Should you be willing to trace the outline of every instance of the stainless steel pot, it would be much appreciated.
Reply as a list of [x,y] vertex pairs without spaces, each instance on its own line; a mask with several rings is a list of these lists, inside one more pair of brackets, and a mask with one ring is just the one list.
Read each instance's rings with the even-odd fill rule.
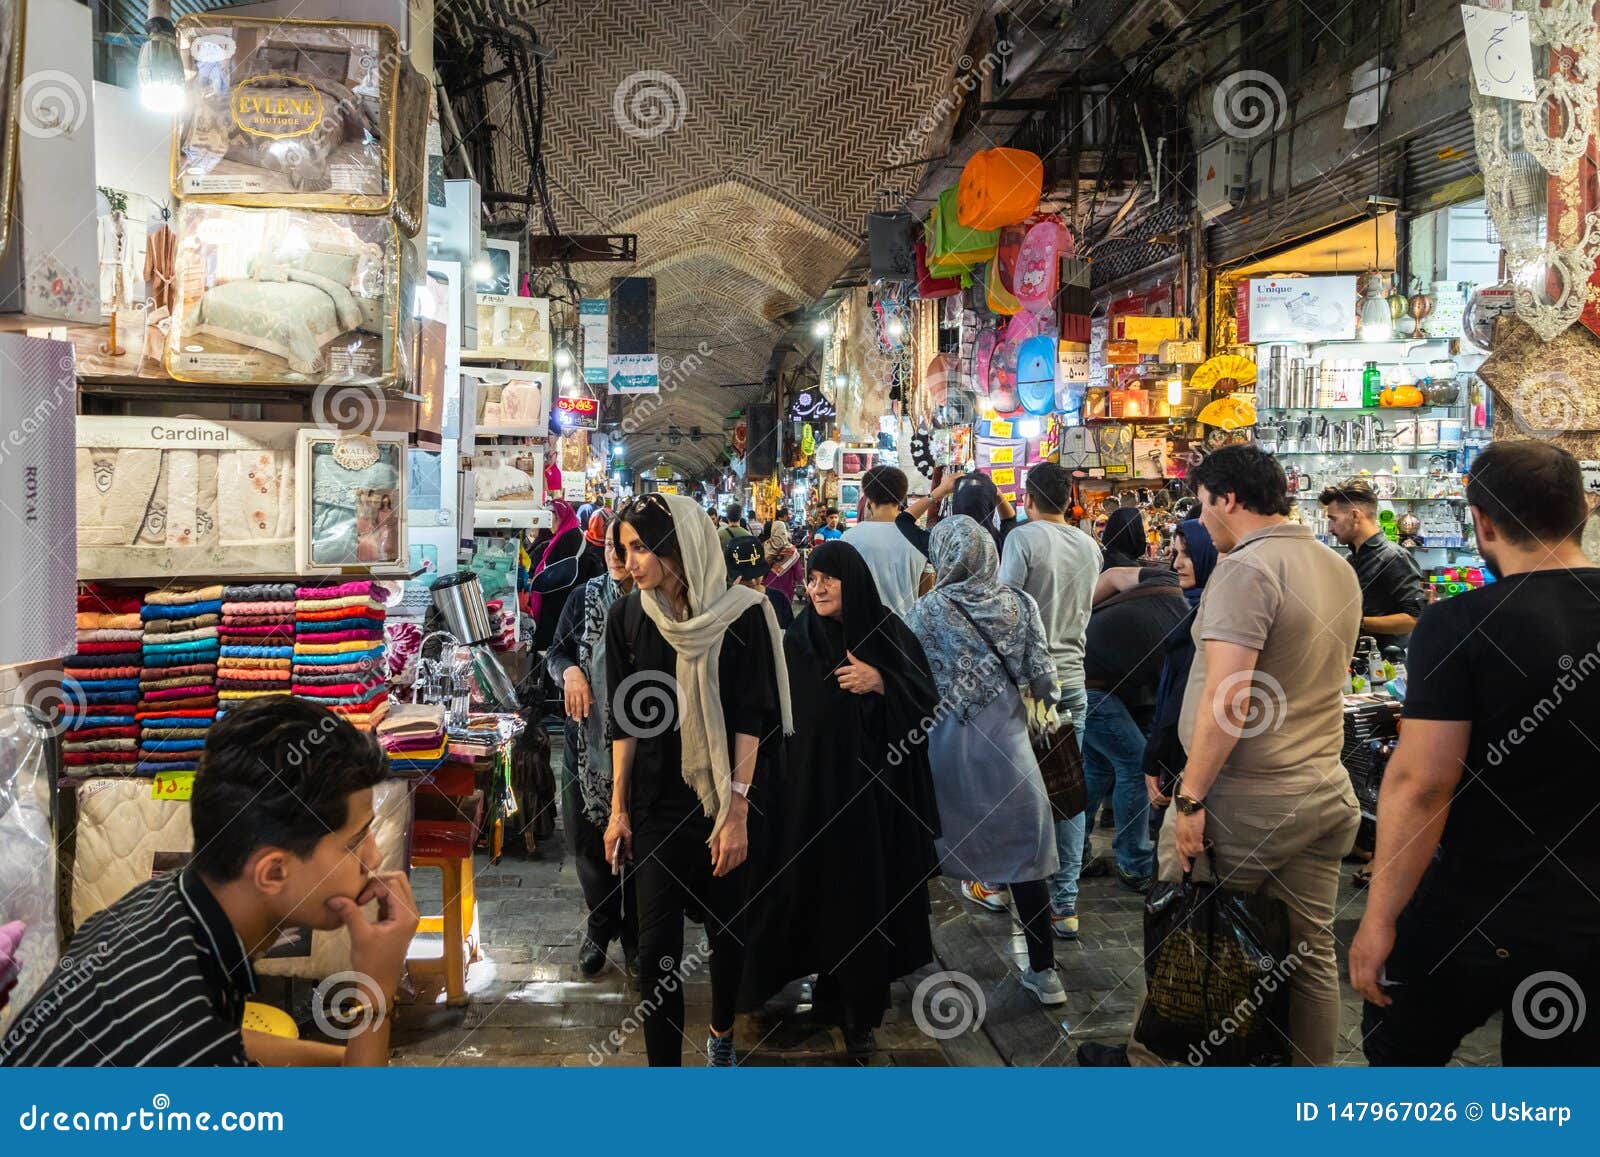
[[431,589],[434,606],[439,612],[447,629],[460,641],[470,644],[486,643],[494,636],[477,574],[469,571],[461,571],[437,580]]

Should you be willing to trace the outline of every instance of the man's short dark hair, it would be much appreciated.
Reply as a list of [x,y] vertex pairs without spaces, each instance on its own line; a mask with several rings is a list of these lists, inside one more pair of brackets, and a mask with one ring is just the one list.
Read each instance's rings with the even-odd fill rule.
[[1370,513],[1376,513],[1379,500],[1369,482],[1360,478],[1352,478],[1342,483],[1325,487],[1319,494],[1318,501],[1323,506],[1339,503],[1360,508]]
[[728,523],[735,524],[739,522],[743,517],[743,509],[741,504],[735,502],[727,505],[724,511],[724,518]]
[[838,508],[829,506],[825,512],[825,517],[838,516],[840,512]]
[[1070,501],[1072,479],[1069,471],[1052,462],[1042,462],[1030,468],[1024,486],[1030,499],[1046,513],[1060,514],[1065,511]]
[[378,784],[388,774],[388,760],[374,735],[359,730],[339,716],[302,698],[267,696],[230,711],[209,729],[193,788],[190,811],[194,840],[193,866],[206,877],[223,883],[239,878],[255,851],[277,847],[303,858],[309,856],[322,838],[346,825],[350,795]]
[[909,484],[906,474],[898,468],[889,466],[875,466],[865,472],[861,480],[862,495],[876,506],[903,506],[907,495]]
[[1589,513],[1581,469],[1573,455],[1548,443],[1536,441],[1494,442],[1474,459],[1466,483],[1466,501],[1491,521],[1498,532],[1513,543],[1525,545],[1538,542],[1554,544],[1580,538]]
[[1290,510],[1285,472],[1274,457],[1251,443],[1223,446],[1205,457],[1189,474],[1188,483],[1197,490],[1203,485],[1214,500],[1232,494],[1245,510],[1260,515],[1287,515]]

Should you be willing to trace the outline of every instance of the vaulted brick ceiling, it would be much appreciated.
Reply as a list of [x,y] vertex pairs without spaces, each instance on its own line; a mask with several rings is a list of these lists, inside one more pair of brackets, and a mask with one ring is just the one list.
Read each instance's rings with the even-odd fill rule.
[[[637,467],[653,465],[658,451],[672,464],[697,472],[717,459],[723,417],[763,395],[761,384],[781,328],[775,319],[820,297],[861,245],[866,212],[880,206],[886,167],[926,156],[929,111],[950,107],[956,64],[975,16],[977,0],[551,0],[530,15],[555,57],[546,65],[547,99],[544,144],[557,219],[565,232],[636,232],[638,266],[578,266],[574,272],[589,290],[626,271],[658,278],[657,345],[664,358],[698,361],[629,436],[628,460]],[[522,187],[521,159],[507,147],[496,182],[504,189]],[[656,445],[656,432],[702,426],[707,438]],[[527,2],[507,3],[514,16],[529,16]]]

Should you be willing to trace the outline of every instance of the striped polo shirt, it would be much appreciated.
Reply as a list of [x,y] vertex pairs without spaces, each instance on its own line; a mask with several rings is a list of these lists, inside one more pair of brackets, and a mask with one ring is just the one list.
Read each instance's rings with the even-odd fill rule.
[[255,991],[255,977],[243,945],[220,905],[197,874],[187,868],[146,882],[82,924],[63,957],[31,1002],[18,1012],[0,1039],[0,1066],[229,1066],[249,1064],[240,1028],[246,997]]

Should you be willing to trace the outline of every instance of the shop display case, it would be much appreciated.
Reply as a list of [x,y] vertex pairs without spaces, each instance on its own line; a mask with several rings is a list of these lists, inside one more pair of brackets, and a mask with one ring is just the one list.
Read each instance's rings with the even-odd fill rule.
[[281,209],[258,210],[186,203],[177,214],[176,299],[166,354],[167,372],[180,381],[324,384],[387,386],[407,378],[415,337],[414,250],[390,219]]
[[409,556],[406,531],[407,467],[407,438],[403,433],[340,434],[319,430],[300,430],[297,440],[296,469],[300,482],[297,505],[298,531],[295,540],[297,573],[309,575],[338,574],[349,568],[393,573],[405,567]]
[[173,195],[189,201],[266,208],[320,209],[359,213],[393,213],[409,235],[421,226],[426,190],[425,134],[413,127],[427,124],[428,85],[406,62],[393,29],[385,25],[207,15],[184,17],[177,30],[187,81],[187,112],[175,129],[171,181]]

